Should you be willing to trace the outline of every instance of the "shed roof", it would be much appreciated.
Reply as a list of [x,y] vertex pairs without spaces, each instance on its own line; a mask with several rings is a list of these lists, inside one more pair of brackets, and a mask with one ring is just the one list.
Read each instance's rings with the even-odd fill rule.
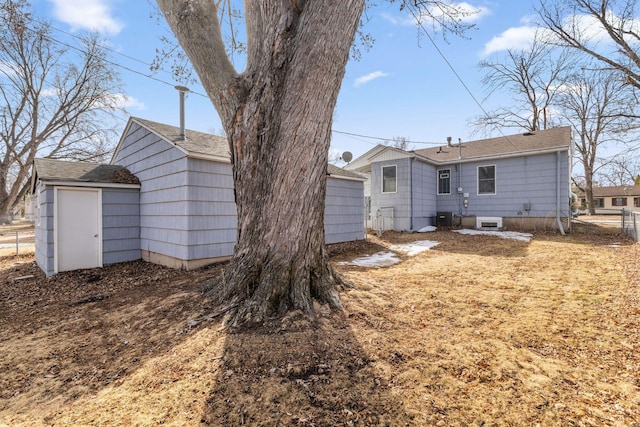
[[537,131],[461,143],[461,145],[456,144],[417,150],[413,153],[436,162],[448,162],[488,157],[499,157],[513,155],[521,155],[534,154],[542,151],[563,150],[569,150],[571,143],[571,130],[569,126],[560,127]]
[[[229,162],[231,157],[227,138],[202,132],[185,129],[185,139],[180,139],[180,128],[175,126],[160,123],[135,117],[131,117],[130,121],[136,122],[171,143],[178,147],[189,156],[204,156],[222,160],[223,159]],[[359,180],[365,179],[359,174],[345,170],[329,163],[327,173],[330,175]]]
[[180,140],[180,128],[175,126],[169,125],[135,117],[130,118],[136,122],[150,130],[159,136],[179,147],[188,155],[194,156],[201,155],[230,159],[230,154],[227,138],[207,133],[185,129],[185,138]]
[[140,184],[139,179],[126,168],[118,165],[111,165],[83,162],[66,161],[42,158],[34,159],[34,184],[36,180],[47,181],[55,181],[79,183],[98,183],[121,184]]

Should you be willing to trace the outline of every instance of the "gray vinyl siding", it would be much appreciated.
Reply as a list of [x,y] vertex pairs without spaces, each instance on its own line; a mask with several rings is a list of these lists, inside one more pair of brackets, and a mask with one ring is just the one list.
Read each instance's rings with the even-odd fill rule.
[[104,265],[140,259],[141,255],[140,246],[140,220],[139,189],[123,189],[103,188],[102,193],[102,228],[103,261]]
[[[231,164],[187,157],[185,153],[136,123],[132,123],[128,134],[124,138],[117,156],[112,163],[126,167],[141,180],[140,199],[140,249],[183,260],[193,260],[224,257],[232,255],[237,237],[237,211],[234,198]],[[363,213],[363,182],[331,179],[332,185],[326,197],[334,197],[329,201],[327,231],[327,242],[347,241],[364,238]]]
[[[371,213],[373,228],[379,228],[376,224],[376,218],[381,214],[390,212],[390,207],[393,211],[393,222],[386,215],[384,229],[392,229],[398,231],[410,230],[410,194],[411,196],[409,167],[410,158],[403,158],[373,163],[371,169]],[[382,168],[385,166],[391,166],[396,165],[396,193],[382,193]]]
[[[141,258],[140,245],[140,239],[138,189],[128,189],[102,188],[102,241],[103,265],[134,260]],[[54,244],[54,196],[55,186],[43,184],[41,181],[36,188],[36,196],[35,223],[35,233],[36,263],[48,276],[55,274]],[[66,186],[73,186],[72,182]]]
[[54,194],[53,187],[44,185],[39,182],[36,187],[36,196],[34,201],[35,239],[35,257],[37,265],[44,271],[47,276],[53,275],[55,271],[54,260],[54,217]]
[[223,163],[191,158],[181,151],[142,127],[134,123],[124,140],[117,157],[113,163],[125,166],[140,179],[141,249],[183,260],[192,260],[230,256],[233,252],[237,231],[237,212],[234,199],[231,165]]
[[237,211],[234,199],[232,168],[230,164],[197,159],[188,159],[188,197],[189,203],[187,240],[189,260],[224,257],[232,254],[236,240],[237,232]]
[[133,123],[125,136],[117,156],[112,163],[124,166],[140,179],[141,184],[140,193],[140,249],[184,260],[188,259],[188,243],[187,239],[189,206],[188,189],[188,160],[186,154],[140,125]]
[[437,188],[436,169],[434,166],[418,161],[414,160],[411,168],[412,172],[412,192],[413,190],[412,205],[413,216],[412,225],[412,230],[418,230],[429,225],[435,225],[435,219],[437,211],[437,206],[435,193],[432,189]]
[[329,177],[327,181],[324,227],[325,227],[325,241],[327,244],[364,239],[364,203],[363,182]]
[[[458,165],[452,165],[452,191],[450,195],[437,195],[438,211],[452,212],[464,215],[506,217],[542,217],[555,216],[557,201],[556,185],[557,179],[557,162],[556,153],[535,156],[530,156],[462,164],[460,182],[458,172]],[[479,195],[477,187],[478,166],[496,165],[496,195]],[[560,156],[560,172],[561,216],[567,216],[569,207],[569,174],[567,152],[562,152]],[[463,194],[469,192],[469,205],[466,210],[462,204]],[[525,203],[530,203],[531,207],[530,213],[524,210]],[[458,182],[463,189],[463,193],[457,192]],[[433,193],[437,192],[434,184]]]

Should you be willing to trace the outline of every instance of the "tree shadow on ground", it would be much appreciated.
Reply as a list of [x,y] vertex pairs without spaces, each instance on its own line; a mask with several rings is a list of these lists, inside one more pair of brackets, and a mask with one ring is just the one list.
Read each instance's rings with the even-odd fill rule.
[[221,266],[189,273],[139,261],[108,266],[104,268],[61,273],[47,279],[33,262],[21,262],[17,257],[14,267],[0,269],[0,331],[0,350],[3,355],[0,365],[0,421],[16,418],[15,424],[36,425],[35,418],[50,411],[57,412],[61,407],[110,387],[118,387],[147,362],[189,339],[185,320],[200,315],[205,308],[198,283],[209,277],[219,274]]
[[294,312],[281,321],[256,329],[229,334],[226,340],[223,362],[217,379],[208,399],[203,421],[209,425],[310,425],[323,426],[346,425],[407,425],[413,423],[413,417],[408,414],[399,398],[391,394],[389,386],[376,372],[375,363],[363,350],[344,318],[340,315],[327,312],[316,321],[311,321],[301,314]]

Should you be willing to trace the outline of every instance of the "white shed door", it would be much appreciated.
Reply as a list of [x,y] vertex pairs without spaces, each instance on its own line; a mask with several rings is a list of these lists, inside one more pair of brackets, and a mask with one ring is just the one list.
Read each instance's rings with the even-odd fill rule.
[[102,267],[101,250],[102,243],[101,232],[101,193],[99,189],[69,189],[57,188],[55,198],[56,210],[55,222],[56,228],[55,230],[56,272],[79,269]]

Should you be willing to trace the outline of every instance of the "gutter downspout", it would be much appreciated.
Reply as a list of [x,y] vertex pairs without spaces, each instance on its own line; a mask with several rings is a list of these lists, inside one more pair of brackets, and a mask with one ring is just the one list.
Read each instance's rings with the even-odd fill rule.
[[410,226],[409,230],[413,232],[413,192],[412,181],[413,163],[414,159],[412,156],[409,160],[409,189],[410,193],[409,204],[409,212]]
[[556,161],[557,165],[556,172],[556,189],[557,187],[556,196],[557,196],[556,203],[556,217],[558,228],[560,232],[564,237],[565,231],[562,224],[561,219],[560,213],[561,203],[561,189],[560,180],[561,170],[560,166],[561,162],[561,152],[557,150],[556,155]]

